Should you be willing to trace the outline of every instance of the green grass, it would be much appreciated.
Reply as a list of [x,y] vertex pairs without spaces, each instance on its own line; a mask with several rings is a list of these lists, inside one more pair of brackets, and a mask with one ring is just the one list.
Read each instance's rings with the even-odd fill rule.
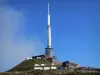
[[21,70],[25,71],[23,70],[27,71],[25,70],[30,70],[30,67],[31,69],[34,65],[35,64],[45,64],[52,65],[50,64],[52,63],[47,60],[41,59],[37,59],[33,58],[35,59],[26,60],[19,64],[13,68],[8,71],[21,71],[19,70],[23,71]]
[[100,75],[100,73],[96,73],[95,71],[95,73],[91,72],[84,72],[86,73],[78,72],[70,72],[63,70],[62,71],[56,70],[50,70],[46,71],[36,70],[38,71],[34,70],[36,71],[28,71],[22,72],[24,71],[19,72],[15,73],[17,72],[10,72],[0,73],[0,75]]

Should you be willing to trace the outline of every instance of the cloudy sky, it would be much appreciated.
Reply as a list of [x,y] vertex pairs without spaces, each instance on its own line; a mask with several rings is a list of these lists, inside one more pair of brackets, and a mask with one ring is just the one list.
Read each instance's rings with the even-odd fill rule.
[[13,67],[17,64],[24,60],[27,56],[32,56],[44,53],[47,42],[47,16],[47,5],[49,1],[50,3],[51,22],[52,34],[52,46],[54,49],[54,54],[57,58],[57,59],[62,61],[69,60],[80,64],[84,66],[96,67],[100,67],[100,41],[100,1],[98,0],[51,0],[25,0],[0,0],[0,72],[5,71]]

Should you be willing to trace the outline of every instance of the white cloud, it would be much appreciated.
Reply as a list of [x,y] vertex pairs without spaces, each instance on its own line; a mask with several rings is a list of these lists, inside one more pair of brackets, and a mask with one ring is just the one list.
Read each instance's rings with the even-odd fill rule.
[[[26,20],[24,15],[20,11],[13,9],[8,6],[4,6],[6,7],[0,7],[0,71],[5,71],[14,66],[20,62],[28,56],[30,56],[38,54],[43,52],[44,48],[43,47],[43,43],[39,40],[40,39],[35,37],[35,39],[31,40],[26,40],[24,35],[23,32],[24,27]],[[21,34],[21,35],[19,38],[17,34]]]

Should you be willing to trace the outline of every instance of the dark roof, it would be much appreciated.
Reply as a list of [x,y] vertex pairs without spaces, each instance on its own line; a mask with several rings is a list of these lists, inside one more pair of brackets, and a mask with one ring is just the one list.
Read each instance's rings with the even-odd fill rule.
[[73,62],[69,61],[68,61],[64,61],[63,64],[69,64],[76,65],[80,65]]
[[32,58],[41,57],[45,57],[45,55],[39,55],[35,56],[32,56]]

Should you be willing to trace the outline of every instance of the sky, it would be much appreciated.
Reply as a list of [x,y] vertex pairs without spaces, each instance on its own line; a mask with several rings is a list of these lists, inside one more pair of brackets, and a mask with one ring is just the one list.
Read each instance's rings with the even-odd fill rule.
[[24,60],[29,56],[29,57],[41,54],[44,54],[46,46],[47,46],[47,11],[48,1],[50,4],[51,26],[52,34],[52,46],[54,50],[54,56],[56,56],[58,60],[62,61],[66,61],[68,60],[79,64],[83,66],[87,66],[100,68],[100,42],[100,0],[0,0],[0,72],[6,71],[10,69]]

